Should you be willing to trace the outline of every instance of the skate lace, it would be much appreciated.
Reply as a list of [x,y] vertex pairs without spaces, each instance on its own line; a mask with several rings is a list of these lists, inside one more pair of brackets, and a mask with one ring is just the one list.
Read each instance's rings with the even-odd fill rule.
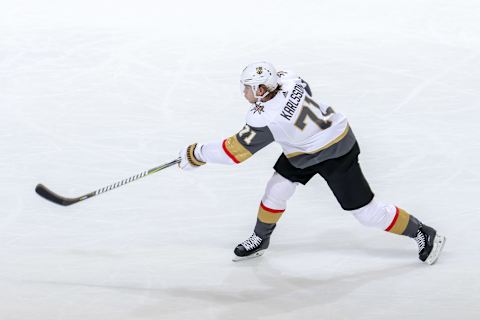
[[416,240],[419,250],[418,248],[418,252],[421,252],[425,247],[426,241],[425,236],[419,229],[417,232],[417,236],[415,238],[415,242]]
[[255,234],[254,232],[248,239],[243,242],[242,241],[242,246],[243,246],[249,251],[257,247],[261,244],[262,240],[262,239]]

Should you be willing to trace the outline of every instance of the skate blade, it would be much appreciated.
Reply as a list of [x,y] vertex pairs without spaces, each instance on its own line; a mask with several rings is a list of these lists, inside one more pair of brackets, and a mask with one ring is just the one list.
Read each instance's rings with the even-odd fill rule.
[[431,252],[427,258],[425,262],[430,265],[433,265],[438,259],[444,246],[446,241],[446,237],[437,234],[435,237],[434,242],[433,248]]
[[232,257],[232,261],[235,262],[246,260],[247,260],[262,256],[264,254],[265,248],[264,250],[260,250],[255,253],[251,255],[242,257],[236,256],[235,255],[233,259]]

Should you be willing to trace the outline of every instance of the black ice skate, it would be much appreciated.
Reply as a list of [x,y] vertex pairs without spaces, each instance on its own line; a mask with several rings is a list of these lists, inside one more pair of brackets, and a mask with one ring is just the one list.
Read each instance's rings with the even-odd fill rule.
[[418,245],[419,255],[419,259],[424,262],[430,265],[434,264],[437,260],[444,246],[446,240],[445,236],[438,235],[435,229],[422,224],[417,232],[417,236],[414,238]]
[[234,255],[233,261],[239,261],[253,258],[261,256],[268,247],[270,239],[268,236],[264,239],[261,238],[254,232],[249,238],[237,246],[234,250],[235,257]]

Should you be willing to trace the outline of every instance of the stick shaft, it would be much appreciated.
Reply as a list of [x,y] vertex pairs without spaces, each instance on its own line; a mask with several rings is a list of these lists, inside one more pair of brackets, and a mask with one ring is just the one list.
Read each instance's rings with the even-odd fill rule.
[[94,192],[94,196],[101,194],[119,187],[129,183],[135,181],[148,175],[150,175],[176,164],[181,160],[177,159],[175,160],[142,172],[138,174],[122,180],[107,186],[99,189]]
[[52,191],[43,185],[42,184],[38,184],[35,189],[36,193],[45,199],[60,205],[67,206],[96,196],[103,193],[107,192],[144,177],[155,173],[172,166],[180,162],[180,157],[170,162],[161,165],[142,172],[138,174],[122,180],[107,186],[78,197],[74,198],[69,198],[61,196]]

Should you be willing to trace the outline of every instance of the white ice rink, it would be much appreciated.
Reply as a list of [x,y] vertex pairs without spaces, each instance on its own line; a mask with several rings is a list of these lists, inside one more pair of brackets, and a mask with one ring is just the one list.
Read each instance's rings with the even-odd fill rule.
[[[0,320],[34,320],[309,319],[480,319],[480,186],[480,2],[476,0],[394,0],[222,1],[86,0],[70,1],[0,0]],[[59,207],[35,195],[34,188],[40,181],[61,195],[78,196],[175,158],[179,149],[191,143],[224,139],[241,129],[248,106],[240,94],[239,75],[245,64],[263,59],[297,71],[311,86],[315,97],[347,115],[362,148],[361,166],[379,200],[397,204],[446,235],[448,240],[439,262],[431,267],[419,262],[414,241],[361,226],[349,213],[343,212],[323,180],[315,177],[307,186],[298,188],[275,232],[268,252],[261,258],[239,263],[231,262],[233,248],[252,233],[258,205],[281,147],[273,144],[237,167],[208,165],[195,172],[183,172],[175,167],[71,207]]]

